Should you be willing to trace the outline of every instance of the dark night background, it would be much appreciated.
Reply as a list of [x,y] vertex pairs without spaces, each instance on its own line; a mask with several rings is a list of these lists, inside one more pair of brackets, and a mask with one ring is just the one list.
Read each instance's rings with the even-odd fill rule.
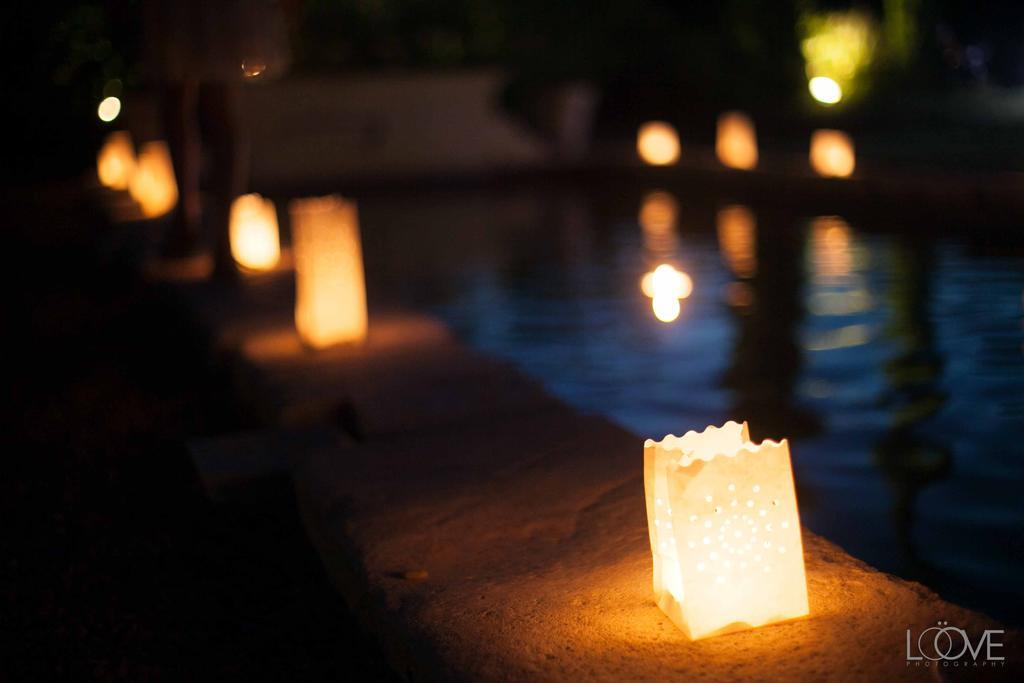
[[[293,73],[347,73],[380,70],[452,69],[497,64],[511,71],[506,104],[515,114],[530,120],[530,97],[548,84],[583,79],[598,83],[606,92],[598,121],[598,136],[630,137],[639,121],[682,111],[695,118],[730,107],[757,111],[762,130],[783,133],[795,129],[800,116],[852,119],[855,125],[899,127],[903,119],[942,129],[956,124],[940,111],[921,108],[937,94],[967,92],[977,86],[1014,87],[1024,82],[1023,9],[1018,3],[922,2],[815,3],[730,0],[717,3],[619,2],[572,3],[529,1],[348,2],[313,0],[294,4],[292,28]],[[89,166],[104,129],[92,114],[109,80],[119,79],[126,89],[145,87],[138,63],[141,37],[138,28],[139,3],[127,1],[107,3],[9,3],[0,11],[5,70],[4,117],[17,132],[5,145],[4,177],[16,181],[71,175]],[[808,108],[799,42],[799,12],[855,8],[879,14],[889,5],[914,11],[917,27],[905,56],[882,56],[872,66],[872,87],[854,106],[825,114]]]
[[[376,679],[391,677],[373,640],[360,630],[306,542],[285,482],[254,504],[224,511],[205,499],[186,456],[183,439],[261,426],[240,405],[222,368],[211,364],[181,312],[146,283],[128,262],[99,258],[106,217],[77,190],[110,127],[96,119],[96,104],[111,88],[141,100],[152,94],[140,68],[139,2],[16,2],[0,6],[4,132],[0,173],[0,214],[5,236],[5,472],[0,477],[5,520],[0,628],[6,651],[0,670],[13,680]],[[558,84],[585,81],[601,88],[593,138],[599,143],[630,145],[640,122],[664,117],[684,128],[733,107],[753,113],[766,148],[803,151],[808,127],[838,127],[855,133],[864,150],[894,165],[1000,172],[1024,170],[1024,115],[986,117],[987,109],[1024,96],[1024,3],[893,0],[862,3],[748,0],[697,3],[521,0],[343,1],[291,2],[292,76],[372,74],[498,66],[509,75],[500,103],[513,118],[542,133],[545,124],[537,103]],[[809,101],[800,44],[802,15],[853,8],[875,17],[910,11],[916,30],[894,34],[863,74],[863,87],[840,106],[827,110]],[[784,282],[763,287],[761,319],[737,318],[741,337],[734,373],[724,380],[742,393],[751,361],[748,346],[772,345],[763,321],[782,329],[801,283],[785,279],[798,268],[797,246],[784,241],[764,252]],[[913,300],[890,303],[910,309],[907,337],[931,334],[921,300],[931,295],[924,281],[935,259],[926,230],[913,225],[896,241]],[[994,235],[962,225],[948,233],[968,241],[973,256],[1021,256],[1021,227]],[[885,446],[899,449],[907,435],[897,429],[879,450],[879,469],[899,470]],[[892,374],[920,371],[917,357],[898,359],[887,368]],[[532,272],[525,256],[505,273],[511,282]],[[621,217],[634,211],[607,200],[597,212]],[[1000,617],[1020,624],[1019,595]],[[611,228],[598,234],[596,252],[611,251]],[[708,125],[690,139],[711,146],[713,131]],[[793,216],[768,213],[765,224],[786,223]],[[1020,557],[1020,534],[1005,543]],[[461,333],[487,337],[468,322]],[[632,202],[637,184],[623,183]],[[997,587],[984,600],[998,602]]]

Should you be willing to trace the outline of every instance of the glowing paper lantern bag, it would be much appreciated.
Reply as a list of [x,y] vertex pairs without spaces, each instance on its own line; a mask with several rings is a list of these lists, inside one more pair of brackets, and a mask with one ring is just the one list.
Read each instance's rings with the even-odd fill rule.
[[124,190],[128,188],[130,180],[135,170],[136,162],[135,150],[130,134],[126,131],[115,131],[109,135],[97,155],[97,175],[99,180],[104,186],[117,190]]
[[746,423],[727,422],[722,428],[710,426],[703,433],[689,432],[682,437],[666,436],[661,442],[645,441],[644,473],[648,520],[654,565],[654,589],[658,606],[692,640],[805,616],[809,611],[798,513],[787,441],[751,444]]
[[178,198],[178,191],[170,153],[166,143],[162,141],[145,142],[141,147],[134,172],[129,183],[129,191],[131,196],[139,205],[143,215],[148,218],[159,217],[171,211],[176,205]]
[[296,328],[304,342],[317,349],[340,343],[363,341],[367,332],[367,314],[363,263],[356,204],[333,196],[295,200],[290,203],[296,278],[296,297],[295,314]]
[[257,194],[246,194],[236,198],[232,204],[230,214],[229,233],[231,252],[236,262],[244,269],[252,271],[264,271],[274,269],[280,258],[280,243],[276,210],[272,201]]

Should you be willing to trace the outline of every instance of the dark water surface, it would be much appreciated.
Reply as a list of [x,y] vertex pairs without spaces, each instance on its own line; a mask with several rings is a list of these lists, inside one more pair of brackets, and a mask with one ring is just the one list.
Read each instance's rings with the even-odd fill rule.
[[[365,198],[362,209],[371,292],[376,280],[403,282],[396,295],[441,315],[469,345],[516,363],[577,409],[609,416],[643,437],[659,437],[733,419],[749,421],[755,439],[790,437],[803,523],[879,569],[921,581],[948,598],[1018,624],[1024,618],[1024,449],[1019,434],[1024,423],[1024,232],[969,220],[941,225],[881,216],[832,215],[779,205],[744,204],[685,191],[590,189],[576,187]],[[690,275],[693,287],[674,322],[660,322],[640,287],[641,276],[664,262]]]

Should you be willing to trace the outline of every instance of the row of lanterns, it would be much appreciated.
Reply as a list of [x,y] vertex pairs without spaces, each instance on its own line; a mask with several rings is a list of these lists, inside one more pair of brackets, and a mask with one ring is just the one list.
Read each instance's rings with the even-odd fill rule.
[[[644,475],[649,533],[654,565],[653,586],[657,604],[677,626],[693,639],[795,618],[809,613],[798,516],[787,441],[752,443],[746,424],[731,422],[721,427],[645,443]],[[296,273],[295,326],[304,342],[315,348],[365,340],[367,332],[366,292],[356,204],[334,195],[293,200],[289,205]],[[136,158],[127,133],[114,133],[99,154],[97,171],[104,186],[129,191],[147,216],[163,215],[177,203],[177,190],[169,155],[164,143],[147,143]],[[236,198],[230,213],[231,252],[241,266],[254,272],[273,269],[281,257],[276,207],[270,200],[251,194]],[[679,315],[679,301],[689,296],[694,285],[688,275],[664,263],[645,276],[640,284],[660,320],[673,320]],[[672,250],[677,210],[672,196],[657,192],[641,210],[641,221],[649,235],[652,254]],[[733,240],[745,247],[752,247],[753,235],[743,235]],[[748,147],[744,163],[756,164],[756,146],[751,160]]]
[[[305,344],[313,348],[326,348],[337,344],[361,342],[367,336],[368,322],[364,270],[357,208],[355,203],[334,195],[293,200],[289,203],[296,284],[295,315],[296,329]],[[258,272],[272,270],[280,260],[280,242],[276,208],[273,202],[255,193],[237,197],[232,206],[230,220],[230,243],[233,257],[244,270]]]
[[[367,313],[363,262],[356,204],[336,196],[292,200],[289,205],[292,230],[296,280],[295,322],[297,331],[305,343],[314,348],[324,348],[335,344],[362,341],[367,333]],[[147,219],[164,215],[174,208],[178,195],[173,168],[166,143],[158,141],[144,143],[136,156],[132,140],[126,131],[111,133],[97,156],[97,175],[103,185],[113,190],[127,191]],[[281,255],[278,219],[274,202],[257,194],[238,196],[232,203],[229,224],[230,246],[233,258],[244,271],[265,272],[277,268]]]
[[[756,129],[750,117],[743,112],[725,112],[718,118],[715,150],[719,161],[726,167],[743,170],[752,170],[758,166],[759,156]],[[824,177],[848,177],[853,173],[855,166],[855,154],[853,142],[849,135],[839,130],[821,129],[812,132],[809,150],[810,165],[817,174]],[[663,121],[652,121],[644,124],[639,128],[637,136],[637,153],[646,164],[662,166],[677,164],[681,153],[678,133],[672,125]]]
[[177,204],[178,192],[169,151],[164,141],[151,141],[143,144],[137,156],[130,135],[124,131],[117,131],[109,135],[97,156],[97,175],[103,185],[115,190],[127,190],[145,217],[152,218],[167,214]]

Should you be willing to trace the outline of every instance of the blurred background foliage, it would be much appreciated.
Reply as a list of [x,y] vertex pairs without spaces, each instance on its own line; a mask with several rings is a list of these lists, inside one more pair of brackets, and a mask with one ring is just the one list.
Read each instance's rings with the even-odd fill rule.
[[[959,92],[969,88],[1012,87],[1024,82],[1024,3],[987,3],[984,8],[966,0],[879,0],[855,3],[826,0],[723,0],[719,2],[677,3],[660,0],[572,2],[568,0],[309,0],[290,2],[295,73],[363,72],[381,69],[446,69],[490,65],[504,67],[511,77],[506,105],[522,113],[543,89],[583,80],[598,85],[604,97],[598,134],[623,136],[642,118],[705,118],[724,108],[739,107],[757,113],[769,131],[799,117],[886,116],[904,110],[918,92]],[[95,115],[96,104],[112,87],[145,88],[138,66],[140,0],[112,2],[15,2],[0,7],[0,34],[8,68],[4,112],[22,131],[9,151],[22,161],[5,169],[6,176],[20,178],[57,173],[86,165],[104,128]],[[806,89],[811,71],[834,71],[849,97],[831,111],[814,105]]]

